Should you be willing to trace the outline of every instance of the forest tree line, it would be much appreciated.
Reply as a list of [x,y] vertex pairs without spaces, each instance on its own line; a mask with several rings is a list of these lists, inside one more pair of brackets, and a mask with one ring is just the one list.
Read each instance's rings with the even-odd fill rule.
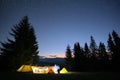
[[71,71],[120,71],[120,37],[113,29],[112,33],[111,33],[108,35],[107,46],[102,42],[101,41],[97,47],[97,45],[93,36],[90,37],[90,43],[89,47],[87,43],[84,44],[84,47],[81,47],[79,42],[76,42],[74,45],[73,49],[71,49],[70,45],[67,45],[66,51],[65,55],[66,55],[65,61],[67,69]]

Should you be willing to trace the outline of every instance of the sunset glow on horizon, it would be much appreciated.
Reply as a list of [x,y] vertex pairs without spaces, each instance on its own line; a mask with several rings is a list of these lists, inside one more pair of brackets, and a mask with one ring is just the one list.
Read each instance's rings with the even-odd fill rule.
[[47,55],[40,55],[40,54],[38,55],[44,58],[65,58],[65,53],[62,53],[61,55],[57,53],[56,52],[56,56],[55,54]]

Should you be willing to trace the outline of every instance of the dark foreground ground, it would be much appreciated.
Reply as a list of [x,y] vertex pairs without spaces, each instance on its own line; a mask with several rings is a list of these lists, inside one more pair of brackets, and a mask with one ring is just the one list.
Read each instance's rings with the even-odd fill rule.
[[0,80],[120,80],[120,72],[83,72],[75,73],[61,74],[39,74],[25,73],[18,73],[4,72],[0,72]]

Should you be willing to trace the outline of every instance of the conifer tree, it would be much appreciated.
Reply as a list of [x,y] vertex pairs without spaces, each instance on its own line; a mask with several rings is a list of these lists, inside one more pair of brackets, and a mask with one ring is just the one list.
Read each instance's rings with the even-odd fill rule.
[[107,59],[107,55],[106,50],[104,43],[100,42],[99,45],[99,58],[102,59]]
[[66,49],[66,56],[65,60],[66,66],[68,70],[72,70],[73,66],[73,63],[72,52],[69,45],[68,45]]
[[109,34],[108,43],[108,49],[111,54],[112,52],[112,62],[111,60],[112,64],[111,66],[113,66],[111,68],[116,71],[120,71],[119,67],[120,67],[119,63],[120,65],[120,38],[118,34],[113,30],[112,34]]
[[87,43],[85,43],[84,48],[84,53],[86,57],[90,57],[89,56],[90,51],[88,46]]
[[97,44],[96,43],[92,35],[90,38],[91,39],[90,44],[90,48],[91,56],[90,60],[91,68],[94,72],[96,69],[96,68],[97,64],[96,66],[97,60],[96,55],[98,52]]
[[94,36],[89,37],[91,38],[90,47],[91,53],[95,53],[97,50],[97,45],[93,37]]
[[119,61],[120,64],[120,38],[118,34],[113,30],[112,34],[114,43],[115,45],[115,46],[114,50],[115,48],[114,53],[115,59]]
[[108,41],[107,40],[108,45],[107,48],[108,46],[108,51],[113,52],[114,54],[115,49],[115,45],[112,38],[111,34],[109,34]]
[[80,67],[79,69],[80,65],[80,61],[81,55],[81,50],[79,42],[76,42],[74,45],[73,53],[74,57],[74,67],[75,71],[79,71]]
[[7,42],[1,43],[2,47],[0,48],[2,52],[1,53],[3,57],[3,61],[5,61],[5,66],[8,68],[6,69],[15,70],[21,66],[21,65],[25,64],[29,64],[33,65],[31,64],[36,63],[35,59],[33,58],[36,56],[38,56],[38,50],[37,52],[38,46],[36,39],[35,33],[33,28],[30,24],[28,20],[28,18],[26,15],[20,22],[20,23],[14,26],[11,30],[12,32],[10,33],[11,37],[12,35],[14,39],[13,40],[9,39],[8,38]]

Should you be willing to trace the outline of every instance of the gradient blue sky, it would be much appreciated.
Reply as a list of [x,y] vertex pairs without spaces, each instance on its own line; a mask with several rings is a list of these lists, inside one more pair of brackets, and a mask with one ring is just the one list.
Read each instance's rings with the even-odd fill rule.
[[0,0],[0,41],[6,41],[7,38],[11,38],[11,37],[9,33],[13,27],[13,25],[16,25],[23,17],[24,16],[28,15],[29,19],[29,21],[34,28],[38,43],[39,49],[39,53],[41,56],[56,55],[65,55],[66,47],[69,43],[72,49],[75,42],[80,42],[80,44],[83,48],[85,42],[90,43],[90,36],[92,35],[98,45],[100,41],[101,41],[107,44],[108,34],[112,32],[112,30],[115,30],[119,35],[120,33],[120,0]]

